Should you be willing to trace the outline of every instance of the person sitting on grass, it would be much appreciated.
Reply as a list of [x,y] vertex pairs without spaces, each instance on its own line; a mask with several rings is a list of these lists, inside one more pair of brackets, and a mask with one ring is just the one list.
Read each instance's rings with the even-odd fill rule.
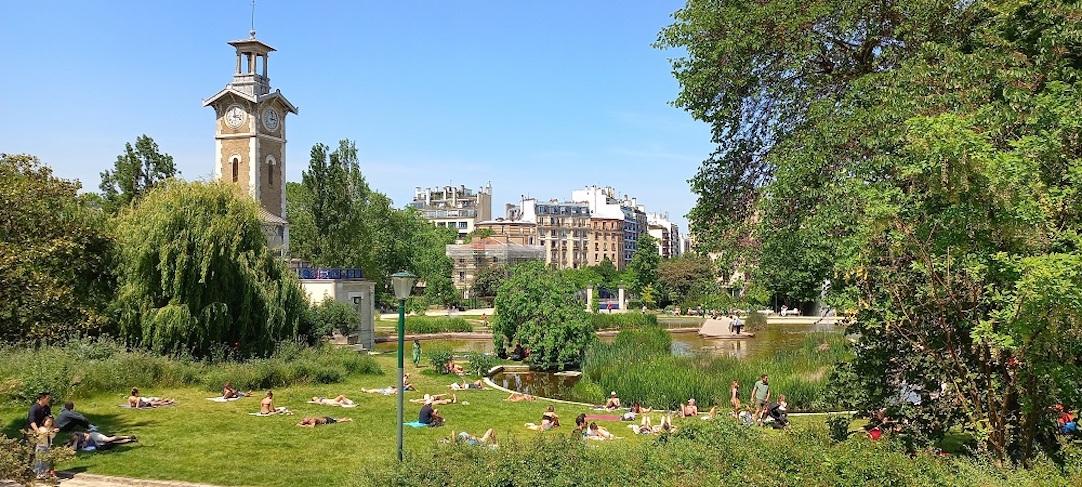
[[347,407],[355,406],[355,402],[343,395],[339,395],[334,398],[330,398],[319,396],[315,396],[311,398],[310,403],[323,405]]
[[313,428],[320,425],[328,425],[338,423],[350,422],[353,420],[347,417],[339,418],[328,416],[323,417],[304,417],[296,426]]
[[617,438],[614,435],[603,428],[598,426],[596,422],[591,422],[586,432],[585,437],[591,440],[609,440]]
[[453,358],[445,364],[444,369],[445,373],[457,375],[462,376],[465,372],[463,368],[455,362]]
[[273,401],[273,391],[268,390],[260,405],[260,414],[265,415],[280,414],[291,415],[293,414],[287,407],[275,407]]
[[76,450],[88,451],[103,450],[111,448],[114,446],[123,444],[134,443],[138,441],[135,436],[125,435],[108,436],[98,432],[74,432],[67,442],[66,447]]
[[575,419],[575,427],[572,433],[573,437],[583,437],[587,434],[588,426],[585,414],[579,414]]
[[699,412],[694,398],[690,398],[686,404],[682,405],[681,410],[681,417],[697,417]]
[[497,446],[497,440],[493,429],[489,428],[483,435],[483,436],[479,438],[464,431],[457,434],[457,436],[452,430],[451,437],[451,442],[456,443],[465,444],[471,446]]
[[753,426],[756,422],[755,416],[750,407],[746,406],[737,414],[737,418],[740,423],[746,426]]
[[360,390],[364,393],[379,394],[387,396],[393,395],[397,394],[398,390],[396,386],[388,386],[384,388],[377,388],[373,389],[363,388]]
[[603,407],[610,410],[618,409],[621,407],[621,403],[616,391],[612,391],[609,397]]
[[149,408],[153,408],[176,404],[173,399],[154,397],[142,397],[138,388],[133,387],[128,398],[128,406],[134,409]]
[[638,415],[652,411],[648,408],[643,408],[639,402],[634,402],[628,411],[621,416],[621,420],[626,421],[634,421]]
[[522,393],[516,392],[512,392],[504,401],[514,402],[529,401],[533,401],[537,398],[529,394]]
[[428,400],[420,409],[418,419],[418,423],[424,424],[433,427],[441,426],[444,422],[444,418],[440,415],[438,410],[433,408],[432,401]]
[[226,382],[223,387],[222,398],[227,399],[241,398],[251,396],[251,392],[243,392],[236,389],[231,382]]
[[462,384],[456,383],[452,383],[449,387],[452,391],[477,390],[483,390],[485,389],[483,381],[479,379],[471,383],[463,379]]
[[767,415],[772,419],[773,427],[777,429],[783,429],[789,426],[789,422],[787,414],[787,402],[784,394],[779,394],[776,402],[770,404],[767,409]]
[[97,429],[95,425],[91,424],[85,416],[75,411],[75,404],[71,401],[67,401],[64,405],[62,410],[55,421],[56,426],[61,431],[86,431],[84,430],[94,431]]
[[1057,432],[1066,435],[1072,435],[1078,432],[1077,417],[1070,412],[1063,404],[1055,404],[1054,409],[1057,414]]
[[558,416],[555,412],[554,406],[549,405],[543,414],[541,419],[540,424],[530,423],[526,423],[527,428],[534,431],[547,431],[557,427],[560,425]]
[[408,400],[412,403],[417,403],[437,405],[450,404],[457,403],[457,395],[451,394],[449,399],[447,398],[448,394],[442,394],[432,395],[426,394],[421,398]]

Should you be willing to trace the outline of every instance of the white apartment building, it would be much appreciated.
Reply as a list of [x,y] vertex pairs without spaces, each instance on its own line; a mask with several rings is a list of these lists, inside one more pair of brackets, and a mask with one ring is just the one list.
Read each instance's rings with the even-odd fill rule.
[[409,206],[418,209],[427,220],[438,226],[451,228],[457,231],[459,238],[465,237],[474,230],[476,223],[492,219],[492,189],[491,184],[487,184],[475,192],[463,185],[455,186],[451,185],[439,187],[427,188],[416,187],[415,195]]

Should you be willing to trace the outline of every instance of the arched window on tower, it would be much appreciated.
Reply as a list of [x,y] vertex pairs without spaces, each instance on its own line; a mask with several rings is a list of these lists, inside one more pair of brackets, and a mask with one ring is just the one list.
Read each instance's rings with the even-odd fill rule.
[[233,157],[231,161],[232,178],[232,182],[236,183],[239,179],[239,158]]
[[266,159],[266,165],[267,181],[268,187],[274,188],[275,181],[274,177],[276,170],[277,165],[276,160],[272,155],[268,155]]

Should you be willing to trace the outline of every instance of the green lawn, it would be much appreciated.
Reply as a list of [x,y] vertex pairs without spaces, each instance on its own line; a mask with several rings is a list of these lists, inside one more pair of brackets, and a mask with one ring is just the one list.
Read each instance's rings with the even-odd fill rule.
[[[395,430],[395,398],[361,393],[360,388],[385,387],[394,381],[394,356],[382,355],[377,358],[387,372],[382,376],[354,376],[344,383],[279,389],[275,391],[276,405],[291,407],[295,416],[253,417],[246,413],[259,410],[257,397],[228,403],[214,403],[204,399],[211,394],[196,388],[161,390],[138,383],[146,395],[173,397],[179,401],[176,407],[147,410],[126,410],[116,406],[125,400],[125,391],[77,400],[77,407],[106,433],[135,434],[141,439],[138,445],[100,453],[80,453],[75,462],[61,468],[100,474],[212,483],[226,485],[341,485],[357,477],[363,467],[376,467],[394,460]],[[478,435],[492,426],[500,437],[538,435],[524,428],[524,423],[538,421],[547,402],[514,403],[504,402],[505,394],[497,391],[459,392],[459,399],[470,403],[439,406],[449,422],[443,428],[406,429],[406,449],[417,450],[436,447],[438,440],[462,430]],[[407,399],[420,397],[424,393],[445,393],[452,378],[422,373],[407,365],[420,392],[407,392]],[[295,427],[295,423],[304,415],[350,416],[355,422],[323,426],[312,429]],[[358,408],[346,409],[305,404],[314,395],[333,396],[342,393],[358,402]],[[0,420],[11,437],[25,421],[26,408],[0,408]],[[616,448],[646,440],[632,435],[623,423],[600,423],[625,439],[596,446],[602,448]],[[569,434],[575,416],[587,408],[556,405],[565,425],[550,434]],[[406,421],[415,419],[420,405],[406,402]]]

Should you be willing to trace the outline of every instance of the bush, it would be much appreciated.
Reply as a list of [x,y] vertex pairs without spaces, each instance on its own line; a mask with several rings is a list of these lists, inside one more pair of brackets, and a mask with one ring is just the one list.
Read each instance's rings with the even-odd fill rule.
[[[0,435],[0,479],[7,481],[13,481],[20,485],[30,485],[35,477],[32,467],[35,460],[35,449],[33,445],[20,440]],[[73,450],[54,445],[42,459],[55,466],[72,459],[75,455]]]
[[744,321],[746,331],[752,331],[765,328],[767,324],[767,317],[757,311],[752,311]]
[[[848,341],[839,334],[809,334],[799,349],[775,353],[770,356],[747,359],[703,354],[689,357],[671,355],[671,336],[659,326],[622,330],[610,344],[600,342],[591,347],[584,362],[581,382],[597,383],[598,389],[582,384],[572,391],[576,393],[616,390],[626,403],[639,402],[650,407],[672,409],[689,398],[695,398],[702,406],[727,405],[731,380],[738,380],[742,386],[741,399],[746,402],[753,382],[763,373],[769,374],[772,395],[785,394],[791,410],[798,411],[818,410],[835,407],[824,394],[829,374],[833,364],[846,358],[851,354]],[[574,396],[576,400],[598,404],[604,395]]]
[[446,365],[454,358],[453,351],[438,349],[429,351],[426,354],[430,363],[437,373],[442,374],[447,374]]
[[381,374],[382,370],[373,358],[348,350],[328,346],[309,347],[293,342],[280,343],[269,357],[239,361],[227,360],[215,361],[157,355],[144,351],[128,351],[116,342],[106,339],[73,341],[65,345],[32,348],[12,347],[0,349],[0,401],[25,405],[33,401],[39,391],[48,390],[59,400],[96,393],[124,391],[131,387],[171,387],[195,385],[210,391],[218,391],[227,380],[242,389],[272,388],[295,384],[334,383],[354,374]]
[[462,333],[472,332],[473,330],[471,323],[460,317],[440,317],[410,316],[406,318],[406,330],[407,334],[427,334],[457,332]]
[[468,373],[480,377],[486,375],[491,369],[497,365],[498,359],[492,355],[480,352],[470,352],[465,356],[469,363],[465,370]]
[[595,330],[607,330],[616,329],[620,330],[630,328],[638,328],[646,326],[658,325],[658,321],[656,315],[636,312],[614,314],[598,313],[589,315]]
[[351,306],[329,297],[320,303],[310,308],[307,316],[311,322],[312,335],[316,337],[327,337],[337,330],[340,334],[347,336],[356,331],[360,322],[360,314]]
[[766,485],[851,486],[874,485],[1082,485],[1082,475],[1076,470],[1060,470],[1050,461],[1042,458],[1030,469],[999,467],[989,462],[959,457],[941,458],[931,454],[908,455],[887,441],[873,442],[856,439],[833,444],[824,428],[780,434],[762,429],[745,427],[724,418],[716,421],[684,421],[673,434],[637,444],[623,444],[609,449],[563,435],[532,435],[525,441],[504,437],[496,449],[465,446],[412,450],[407,462],[376,469],[358,477],[358,484],[409,486],[445,485],[470,486],[587,485],[617,485],[629,487],[703,485]]

